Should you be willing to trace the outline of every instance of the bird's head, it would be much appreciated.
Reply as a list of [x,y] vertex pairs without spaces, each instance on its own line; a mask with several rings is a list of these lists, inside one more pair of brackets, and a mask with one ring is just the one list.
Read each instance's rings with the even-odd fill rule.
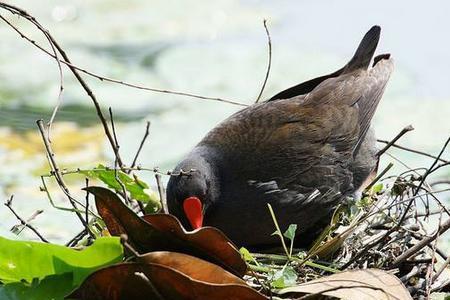
[[217,176],[215,171],[210,162],[203,157],[195,155],[184,160],[176,167],[167,185],[167,204],[169,212],[177,217],[186,228],[196,229],[203,226],[204,217],[212,203],[217,199],[218,191]]

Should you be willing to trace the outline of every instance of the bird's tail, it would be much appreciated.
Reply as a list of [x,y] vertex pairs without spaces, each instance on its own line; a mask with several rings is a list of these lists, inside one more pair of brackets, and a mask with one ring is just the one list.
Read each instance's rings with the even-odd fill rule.
[[376,49],[380,36],[380,32],[381,30],[380,26],[375,25],[365,34],[358,47],[354,55],[350,61],[346,65],[343,73],[348,73],[361,68],[367,69],[370,64],[372,58]]

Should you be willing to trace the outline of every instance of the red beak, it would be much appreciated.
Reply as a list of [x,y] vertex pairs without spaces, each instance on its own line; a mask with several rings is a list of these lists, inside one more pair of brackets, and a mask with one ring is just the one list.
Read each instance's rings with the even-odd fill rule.
[[202,203],[199,198],[195,197],[190,197],[185,199],[183,203],[183,207],[185,214],[191,225],[193,229],[196,229],[202,227],[203,219]]

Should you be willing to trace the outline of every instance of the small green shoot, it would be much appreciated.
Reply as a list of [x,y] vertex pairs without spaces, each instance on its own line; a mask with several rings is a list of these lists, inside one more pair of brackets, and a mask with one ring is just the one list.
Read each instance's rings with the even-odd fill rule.
[[297,224],[290,224],[288,228],[284,233],[284,237],[288,238],[290,241],[289,257],[293,256],[292,255],[292,253],[294,242],[295,236],[297,228]]
[[243,258],[246,262],[251,262],[255,263],[255,265],[259,266],[259,264],[255,258],[252,255],[245,247],[241,247],[239,251],[241,254]]
[[272,275],[271,280],[272,278],[271,286],[276,289],[279,289],[295,285],[297,284],[297,280],[298,276],[295,270],[291,266],[287,265],[285,265],[282,269],[277,271]]
[[126,190],[130,195],[131,198],[140,202],[147,204],[146,211],[149,212],[156,212],[160,210],[161,207],[160,198],[147,191],[150,189],[147,184],[136,176],[131,176],[119,170],[113,170],[109,169],[100,163],[96,169],[79,171],[90,178],[98,179],[104,183],[110,188],[115,190],[117,192],[122,192],[122,183]]
[[274,223],[276,230],[272,235],[277,235],[279,236],[284,250],[289,259],[291,258],[290,252],[288,250],[282,233],[280,228],[273,210],[270,204],[268,202],[268,208]]

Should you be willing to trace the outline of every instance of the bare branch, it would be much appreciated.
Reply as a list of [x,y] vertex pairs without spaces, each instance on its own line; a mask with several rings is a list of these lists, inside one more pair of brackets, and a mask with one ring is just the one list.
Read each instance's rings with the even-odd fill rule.
[[49,243],[49,241],[41,235],[37,229],[28,223],[30,222],[37,216],[43,212],[43,210],[39,210],[34,213],[27,221],[23,220],[15,211],[12,207],[13,195],[3,204],[14,214],[14,216],[20,221],[21,225],[22,225],[28,228],[34,232],[42,242]]
[[414,129],[411,124],[402,129],[400,133],[397,134],[391,141],[387,143],[387,145],[376,154],[378,157],[382,155],[385,152],[398,140],[405,134],[410,131],[414,130]]
[[[184,92],[162,89],[147,87],[142,85],[131,83],[116,79],[100,75],[73,64],[63,56],[64,60],[60,60],[61,63],[67,65],[71,70],[73,69],[80,72],[103,81],[114,83],[141,90],[149,91],[154,92],[182,96],[204,100],[208,100],[231,104],[241,106],[248,106],[248,105],[237,101],[216,97],[210,97]],[[18,33],[20,36],[28,41],[40,50],[47,54],[55,59],[56,57],[50,52],[38,44],[27,36],[16,27],[9,22],[1,16],[0,17],[3,20]],[[12,11],[6,7],[4,7],[4,3],[0,2],[0,6],[9,10],[13,13],[18,14],[17,12]]]
[[432,236],[426,237],[413,246],[396,258],[392,264],[393,267],[400,265],[401,263],[410,257],[415,254],[424,247],[436,239],[450,228],[450,219],[448,219],[441,225],[440,225],[438,230]]
[[69,241],[65,244],[65,246],[70,247],[75,245],[88,234],[85,228],[81,232],[76,235]]
[[267,20],[264,19],[263,23],[267,37],[268,41],[268,63],[265,77],[259,94],[255,102],[256,103],[259,101],[262,95],[269,77],[271,67],[272,53],[272,46],[270,34],[267,25]]
[[59,186],[68,199],[74,209],[74,211],[81,222],[92,237],[94,237],[90,230],[88,225],[85,221],[78,208],[76,204],[76,200],[72,197],[68,188],[60,172],[60,170],[54,158],[55,155],[52,149],[51,144],[48,138],[45,133],[43,122],[41,119],[37,121],[38,128],[41,134],[44,144],[47,156],[51,170]]
[[[414,149],[408,148],[404,146],[399,145],[394,143],[392,143],[391,146],[392,147],[407,151],[413,153],[428,157],[435,159],[436,159],[436,156],[434,156],[428,153]],[[377,139],[377,142],[387,144],[391,143],[391,141],[384,140],[380,139]],[[450,162],[446,160],[444,160],[446,159],[439,158],[439,161],[446,163]]]
[[[126,188],[124,184],[121,180],[118,175],[119,170],[118,170],[117,166],[119,163],[119,152],[120,146],[118,142],[114,121],[113,115],[111,107],[109,107],[109,112],[111,125],[114,139],[114,144],[113,149],[115,154],[114,167],[114,173],[115,179],[122,189],[122,195],[127,205],[130,205],[130,201],[127,194]],[[122,166],[119,166],[122,172]]]
[[[134,168],[136,165],[138,157],[140,153],[141,152],[144,145],[148,136],[149,136],[149,129],[151,124],[148,120],[146,123],[146,128],[145,132],[138,149],[136,153],[132,163],[130,167],[130,168]],[[129,170],[128,173],[130,172]]]

